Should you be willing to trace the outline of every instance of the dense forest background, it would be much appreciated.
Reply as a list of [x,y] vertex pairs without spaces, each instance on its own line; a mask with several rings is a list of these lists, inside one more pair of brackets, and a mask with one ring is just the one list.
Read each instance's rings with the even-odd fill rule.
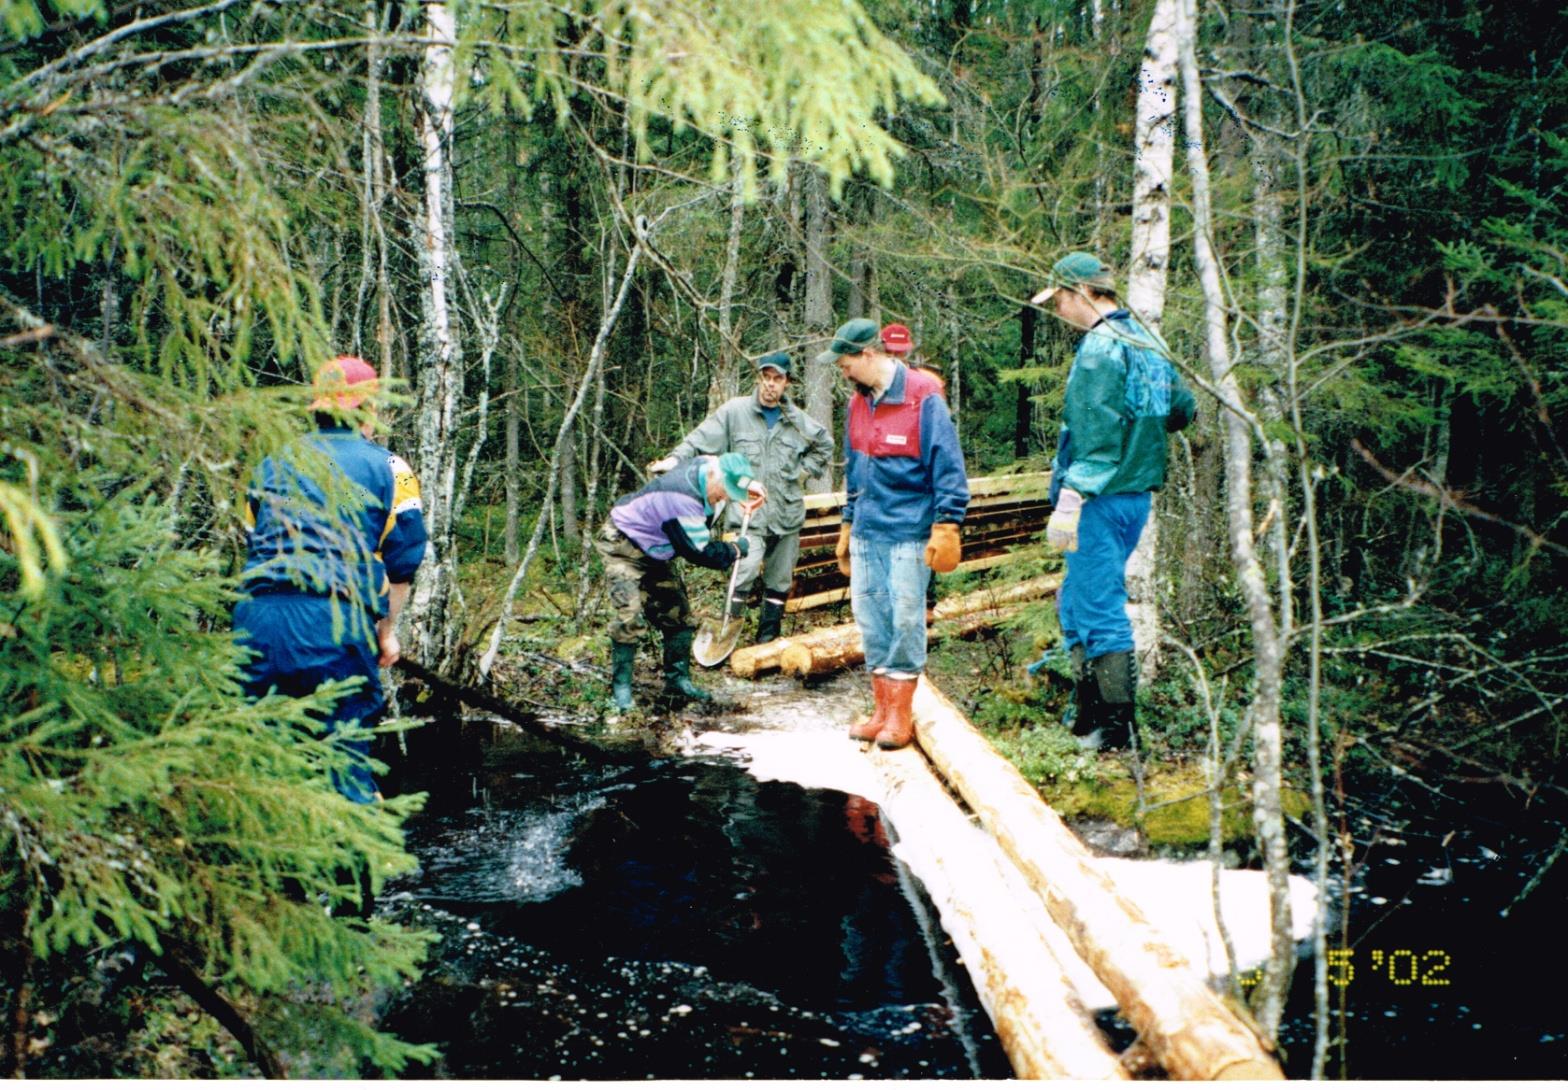
[[[1276,873],[1288,866],[1278,790],[1293,783],[1315,800],[1319,874],[1337,864],[1330,785],[1352,774],[1486,779],[1560,802],[1568,654],[1563,635],[1568,317],[1568,21],[1548,5],[1275,2],[898,0],[559,3],[0,0],[0,900],[6,1073],[39,1073],[111,1009],[82,997],[119,979],[101,963],[138,948],[227,1028],[262,1071],[281,1052],[391,1072],[424,1053],[364,1026],[344,997],[414,975],[426,937],[384,922],[325,917],[282,890],[339,897],[345,857],[369,858],[379,881],[407,866],[397,827],[420,799],[356,809],[322,787],[332,748],[302,742],[312,701],[240,702],[227,620],[242,541],[235,500],[258,460],[305,424],[299,385],[328,354],[362,354],[402,383],[383,435],[420,473],[434,548],[409,612],[409,654],[451,673],[490,674],[514,608],[548,610],[559,628],[590,634],[602,604],[587,543],[610,503],[717,402],[749,388],[753,357],[778,348],[809,361],[838,322],[860,315],[910,326],[920,353],[943,369],[972,475],[1049,464],[1072,337],[1027,301],[1061,252],[1092,248],[1128,274],[1136,306],[1158,324],[1203,403],[1199,426],[1175,443],[1152,573],[1140,595],[1160,615],[1162,747],[1200,753],[1255,792],[1261,855]],[[177,1006],[137,1007],[137,1048],[120,1073],[166,1073],[157,1042],[184,1031]],[[791,393],[821,420],[843,411],[837,375],[806,366]],[[1257,1004],[1270,1029],[1291,951],[1280,948]]]

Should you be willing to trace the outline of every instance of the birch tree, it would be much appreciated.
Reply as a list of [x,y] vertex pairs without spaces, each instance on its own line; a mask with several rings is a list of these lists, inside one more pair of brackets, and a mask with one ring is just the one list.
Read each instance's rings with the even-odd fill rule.
[[1246,407],[1231,359],[1227,300],[1216,249],[1211,187],[1204,142],[1201,82],[1196,59],[1195,0],[1178,0],[1176,26],[1187,164],[1192,186],[1194,229],[1194,262],[1204,300],[1204,341],[1212,386],[1222,405],[1225,445],[1226,514],[1236,578],[1249,618],[1254,659],[1254,691],[1246,718],[1253,737],[1253,815],[1264,859],[1270,897],[1271,948],[1254,1003],[1263,1034],[1270,1043],[1276,1039],[1295,958],[1288,884],[1290,868],[1283,809],[1283,736],[1281,702],[1287,633],[1280,631],[1263,564],[1255,546],[1253,479],[1254,441],[1263,441],[1258,418]]
[[419,472],[423,488],[431,551],[414,589],[409,611],[420,659],[439,668],[445,664],[455,638],[451,605],[457,577],[456,525],[460,512],[457,508],[458,426],[464,382],[464,364],[456,311],[449,293],[455,260],[452,152],[457,72],[454,57],[458,31],[453,11],[443,0],[423,4],[425,42],[419,81],[420,103],[418,125],[422,175],[421,244],[418,251],[421,285],[416,427]]
[[[1170,257],[1170,214],[1177,97],[1176,0],[1156,0],[1144,47],[1134,129],[1134,176],[1131,251],[1126,304],[1152,331],[1160,332]],[[1160,503],[1157,495],[1139,542],[1126,567],[1127,606],[1139,655],[1139,675],[1146,684],[1157,673],[1161,644],[1156,568]]]

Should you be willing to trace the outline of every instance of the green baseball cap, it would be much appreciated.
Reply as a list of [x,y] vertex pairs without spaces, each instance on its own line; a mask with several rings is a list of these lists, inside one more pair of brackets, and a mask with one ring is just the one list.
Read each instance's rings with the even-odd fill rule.
[[748,497],[748,488],[754,478],[753,470],[748,458],[744,455],[737,452],[728,452],[719,456],[718,464],[727,496],[734,501],[742,501]]
[[787,352],[777,351],[760,356],[755,362],[755,366],[758,371],[770,368],[778,371],[788,378],[791,373],[791,359]]
[[1081,251],[1069,252],[1052,266],[1048,286],[1032,297],[1030,302],[1036,306],[1045,303],[1061,288],[1091,287],[1110,294],[1115,294],[1115,284],[1111,270],[1093,254]]
[[829,348],[816,357],[817,364],[834,364],[840,356],[859,353],[868,347],[881,347],[881,332],[877,323],[865,318],[857,318],[846,322],[837,329]]

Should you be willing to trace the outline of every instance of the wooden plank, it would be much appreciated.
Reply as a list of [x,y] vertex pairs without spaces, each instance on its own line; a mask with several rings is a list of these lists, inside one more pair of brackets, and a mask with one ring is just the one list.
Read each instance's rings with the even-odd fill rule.
[[1120,896],[1087,849],[1019,774],[928,680],[922,678],[914,701],[918,743],[941,775],[959,793],[1039,896],[1052,918],[1114,996],[1122,1012],[1170,1075],[1179,1079],[1282,1079],[1281,1069],[1250,1028],[1208,986],[1204,976],[1160,934],[1138,908]]

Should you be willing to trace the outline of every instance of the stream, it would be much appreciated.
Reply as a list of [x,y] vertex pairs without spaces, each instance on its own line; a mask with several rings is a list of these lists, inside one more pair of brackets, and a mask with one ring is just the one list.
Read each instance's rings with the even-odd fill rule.
[[[735,756],[689,746],[687,755],[625,765],[578,762],[503,725],[470,724],[411,732],[390,788],[431,791],[426,811],[408,824],[408,844],[421,866],[386,890],[380,913],[439,933],[423,979],[389,1000],[381,1024],[408,1040],[438,1042],[442,1059],[403,1077],[607,1080],[697,1078],[1007,1078],[1011,1069],[929,899],[895,853],[877,807],[855,793],[754,776]],[[1521,800],[1497,790],[1445,797],[1396,780],[1349,807],[1347,830],[1360,848],[1349,885],[1333,881],[1327,894],[1333,1024],[1342,1041],[1329,1052],[1330,1078],[1562,1078],[1568,1075],[1568,1018],[1553,991],[1567,960],[1554,927],[1568,891],[1568,859],[1550,868],[1524,898],[1518,897],[1554,850],[1559,825],[1519,821]],[[1310,1073],[1313,1033],[1311,948],[1304,943],[1282,1037],[1287,1075]],[[1132,1030],[1109,1009],[1098,1016],[1117,1048],[1133,1040]]]

